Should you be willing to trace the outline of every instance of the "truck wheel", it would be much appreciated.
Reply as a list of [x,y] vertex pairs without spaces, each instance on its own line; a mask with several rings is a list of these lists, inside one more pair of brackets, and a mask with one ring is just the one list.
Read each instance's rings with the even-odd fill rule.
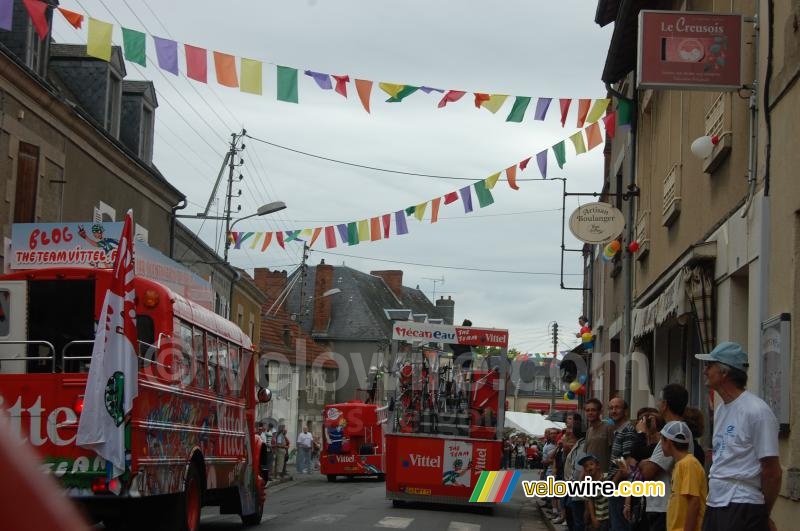
[[260,524],[262,519],[264,506],[264,502],[258,501],[255,513],[248,515],[240,515],[243,526],[255,526]]
[[377,475],[377,481],[381,482],[385,481],[385,474],[381,473]]
[[328,474],[327,477],[328,482],[336,482],[337,478],[337,476],[333,474]]
[[393,501],[392,499],[392,504],[394,508],[400,508],[405,506],[405,501],[401,500],[394,499]]
[[179,530],[184,531],[197,531],[199,527],[200,516],[202,504],[202,481],[200,473],[196,464],[190,464],[185,480],[185,491],[180,495],[175,507],[175,521]]

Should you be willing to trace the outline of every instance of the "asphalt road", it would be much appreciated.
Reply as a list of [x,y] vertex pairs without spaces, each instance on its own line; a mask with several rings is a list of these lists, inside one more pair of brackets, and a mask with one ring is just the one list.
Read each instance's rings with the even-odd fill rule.
[[[372,480],[341,480],[330,484],[323,475],[315,474],[310,476],[296,476],[294,481],[283,483],[268,489],[267,503],[261,525],[250,529],[262,530],[323,531],[342,529],[349,531],[385,529],[476,531],[547,530],[539,514],[533,507],[533,501],[524,497],[521,486],[516,487],[512,500],[508,503],[495,505],[492,515],[468,507],[413,505],[395,509],[385,497],[385,483]],[[202,531],[219,531],[241,529],[240,519],[234,515],[219,515],[215,507],[203,510],[201,525]],[[534,479],[534,472],[526,470],[521,479]]]

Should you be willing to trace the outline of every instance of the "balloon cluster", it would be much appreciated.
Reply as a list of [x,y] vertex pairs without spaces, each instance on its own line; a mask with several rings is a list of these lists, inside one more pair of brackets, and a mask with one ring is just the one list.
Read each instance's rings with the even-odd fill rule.
[[569,389],[564,395],[564,400],[573,400],[576,396],[581,395],[585,395],[587,391],[585,384],[587,379],[586,375],[580,375],[577,380],[572,381],[569,385]]
[[605,246],[603,254],[603,261],[611,261],[617,254],[620,251],[621,247],[619,240],[613,240]]
[[590,350],[593,346],[593,341],[594,337],[591,330],[588,326],[583,326],[580,330],[581,338],[583,346],[586,350]]

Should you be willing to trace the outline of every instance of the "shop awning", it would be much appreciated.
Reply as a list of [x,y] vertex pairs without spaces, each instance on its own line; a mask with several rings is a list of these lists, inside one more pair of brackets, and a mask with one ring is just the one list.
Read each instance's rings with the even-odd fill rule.
[[682,268],[670,283],[657,298],[645,307],[634,309],[632,313],[632,335],[634,339],[641,337],[650,332],[656,327],[667,320],[671,315],[681,315],[690,311],[686,295],[686,276]]

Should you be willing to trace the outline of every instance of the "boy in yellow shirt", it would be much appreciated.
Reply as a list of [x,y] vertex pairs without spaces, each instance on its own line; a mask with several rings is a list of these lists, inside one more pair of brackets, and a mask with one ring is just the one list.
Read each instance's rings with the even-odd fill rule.
[[664,455],[674,458],[674,466],[672,474],[672,491],[670,495],[667,510],[667,531],[700,531],[704,514],[708,490],[705,472],[701,464],[689,451],[689,445],[692,440],[691,432],[686,423],[679,421],[671,421],[665,425],[661,432],[661,444]]

